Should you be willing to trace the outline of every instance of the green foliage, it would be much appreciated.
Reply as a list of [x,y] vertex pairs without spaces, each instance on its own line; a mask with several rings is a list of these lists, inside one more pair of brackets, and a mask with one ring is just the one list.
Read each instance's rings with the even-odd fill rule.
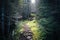
[[[39,10],[39,12],[35,14],[35,13],[31,13],[31,14],[29,14],[30,15],[33,17],[33,20],[30,21],[30,20],[27,20],[28,18],[24,19],[25,15],[27,17],[26,15],[28,15],[28,14],[22,13],[23,16],[24,16],[22,21],[20,21],[17,23],[17,26],[15,30],[15,34],[14,37],[15,39],[14,40],[19,40],[20,33],[23,32],[24,29],[23,29],[23,26],[25,24],[29,25],[30,28],[34,35],[33,35],[33,40],[54,40],[52,39],[53,37],[52,35],[53,35],[53,33],[57,32],[57,30],[59,30],[59,27],[57,26],[58,24],[57,24],[56,18],[55,19],[53,15],[54,13],[51,12],[55,11],[52,6],[51,6],[52,4],[49,3],[48,0],[41,0],[38,6],[38,10]],[[22,10],[24,5],[23,5],[23,0],[19,0],[19,6],[21,10],[20,12],[22,12]],[[16,9],[15,12],[17,12]],[[27,6],[25,6],[27,8]],[[56,27],[58,27],[57,29]],[[13,6],[14,7],[14,5]],[[16,8],[16,7],[15,8]],[[17,7],[18,8],[18,7]],[[13,9],[14,10],[14,9]],[[25,9],[24,9],[25,10]],[[15,13],[14,13],[15,14]],[[56,15],[56,14],[55,14]],[[30,18],[30,17],[29,18]]]

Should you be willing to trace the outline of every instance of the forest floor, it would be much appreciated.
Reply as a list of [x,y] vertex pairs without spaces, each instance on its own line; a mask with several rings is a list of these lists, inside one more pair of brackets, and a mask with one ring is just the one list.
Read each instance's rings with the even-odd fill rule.
[[39,40],[38,39],[40,33],[39,30],[39,26],[37,21],[35,17],[34,16],[33,20],[25,20],[19,21],[17,27],[18,25],[18,29],[16,29],[20,32],[18,33],[23,33],[25,31],[29,32],[27,31],[29,30],[34,34],[32,36],[34,37],[31,39],[35,40]]

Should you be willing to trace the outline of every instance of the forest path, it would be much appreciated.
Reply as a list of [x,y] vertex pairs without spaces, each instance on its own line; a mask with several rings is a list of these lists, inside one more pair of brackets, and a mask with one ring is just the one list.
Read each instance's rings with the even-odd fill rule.
[[33,40],[33,34],[31,30],[28,26],[29,25],[24,24],[23,30],[24,29],[20,36],[20,40]]
[[[35,19],[31,21],[27,20],[26,19],[23,23],[19,22],[22,23],[20,24],[24,26],[20,27],[21,28],[20,32],[24,35],[25,35],[26,38],[29,38],[29,40],[37,40],[39,35],[39,30],[38,26],[39,26],[36,20]],[[22,36],[22,38],[23,38],[23,37]]]

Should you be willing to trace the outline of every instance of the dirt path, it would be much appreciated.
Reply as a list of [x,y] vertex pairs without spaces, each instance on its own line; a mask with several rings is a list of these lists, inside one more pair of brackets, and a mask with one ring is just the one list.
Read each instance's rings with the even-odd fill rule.
[[33,34],[31,30],[27,24],[24,24],[23,27],[24,31],[23,29],[23,33],[20,34],[20,38],[18,39],[23,40],[32,40],[34,38],[32,36]]

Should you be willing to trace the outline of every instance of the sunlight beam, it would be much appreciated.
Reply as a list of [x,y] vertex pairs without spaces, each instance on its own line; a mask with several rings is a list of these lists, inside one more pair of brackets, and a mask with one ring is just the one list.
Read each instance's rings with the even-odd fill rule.
[[35,0],[31,0],[31,3],[34,4],[35,2]]

